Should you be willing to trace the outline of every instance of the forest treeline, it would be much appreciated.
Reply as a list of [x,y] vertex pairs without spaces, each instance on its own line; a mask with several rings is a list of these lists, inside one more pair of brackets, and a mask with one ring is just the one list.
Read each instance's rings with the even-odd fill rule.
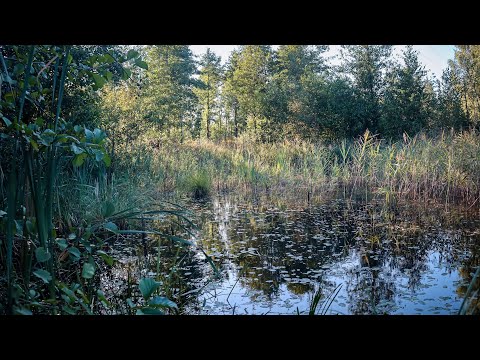
[[[150,139],[165,137],[182,141],[189,138],[223,139],[237,137],[246,132],[260,140],[270,142],[294,136],[312,140],[326,140],[357,137],[367,130],[388,139],[399,139],[406,133],[411,137],[419,132],[444,128],[465,129],[479,124],[479,108],[480,46],[458,45],[455,50],[455,57],[444,71],[441,79],[435,79],[419,61],[418,53],[408,45],[399,59],[394,58],[391,45],[350,45],[341,47],[341,64],[330,66],[326,56],[327,46],[281,45],[276,49],[263,45],[244,45],[234,50],[225,64],[209,49],[199,58],[195,57],[187,45],[161,45],[136,48],[144,57],[149,69],[137,71],[131,79],[119,86],[113,82],[100,93],[97,111],[103,111],[104,116],[98,116],[91,110],[91,121],[101,118],[106,128],[128,137],[127,141],[147,132]],[[122,51],[114,46],[111,51]]]
[[[184,140],[201,138],[214,139],[236,138],[245,132],[263,141],[271,142],[295,136],[311,140],[327,140],[358,137],[367,130],[388,139],[399,139],[405,133],[412,136],[419,132],[446,128],[463,129],[478,127],[480,103],[480,45],[457,45],[454,56],[440,79],[435,79],[419,61],[418,54],[411,46],[407,46],[398,59],[393,56],[393,45],[347,45],[341,47],[340,64],[331,66],[326,55],[329,46],[281,45],[275,49],[267,45],[243,45],[233,51],[225,64],[209,49],[197,58],[187,45],[127,46],[74,46],[71,51],[74,57],[91,61],[95,68],[95,59],[112,58],[94,72],[94,93],[85,87],[86,78],[72,73],[69,86],[63,105],[64,112],[74,124],[86,124],[104,128],[112,142],[127,144],[140,137],[158,146],[160,139]],[[113,59],[136,55],[137,66],[120,68]],[[24,51],[23,46],[3,46],[2,50],[7,60]],[[41,116],[41,106],[31,106],[31,117]],[[30,97],[34,102],[46,94],[33,93]]]

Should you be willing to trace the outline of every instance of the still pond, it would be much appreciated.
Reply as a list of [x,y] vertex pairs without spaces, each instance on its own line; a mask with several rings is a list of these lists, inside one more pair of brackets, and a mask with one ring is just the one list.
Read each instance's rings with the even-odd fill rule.
[[[314,313],[321,314],[457,314],[476,266],[480,252],[480,221],[478,211],[457,205],[405,203],[388,204],[383,200],[363,195],[353,196],[326,196],[299,200],[294,196],[278,198],[274,196],[245,196],[228,194],[216,196],[204,201],[188,201],[186,206],[193,211],[199,229],[194,237],[189,238],[197,245],[189,251],[178,252],[167,245],[159,246],[156,240],[144,251],[147,256],[139,256],[138,246],[121,248],[125,258],[103,282],[120,285],[125,277],[125,269],[149,267],[138,276],[159,276],[168,286],[169,296],[181,304],[181,314],[308,314],[315,294],[322,294]],[[216,267],[217,275],[207,260],[204,253],[209,255]]]

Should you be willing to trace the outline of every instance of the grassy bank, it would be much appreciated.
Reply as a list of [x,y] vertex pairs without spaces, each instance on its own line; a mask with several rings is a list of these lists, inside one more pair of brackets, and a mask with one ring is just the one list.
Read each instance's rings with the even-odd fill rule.
[[170,192],[195,194],[226,190],[281,191],[303,191],[309,193],[343,185],[354,188],[365,187],[385,196],[387,202],[400,198],[418,200],[461,201],[470,206],[478,203],[480,184],[480,135],[476,130],[458,133],[443,132],[433,138],[422,134],[410,138],[406,135],[401,142],[391,143],[366,133],[353,141],[345,141],[329,144],[300,141],[286,141],[268,144],[256,142],[245,137],[233,141],[217,142],[202,140],[191,141],[125,154],[122,158],[120,166],[128,178],[147,179],[160,192],[166,193]]

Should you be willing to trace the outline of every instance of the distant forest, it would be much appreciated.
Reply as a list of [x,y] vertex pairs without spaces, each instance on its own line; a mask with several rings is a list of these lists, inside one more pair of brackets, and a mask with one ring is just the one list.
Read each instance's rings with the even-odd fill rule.
[[[399,139],[405,133],[412,136],[422,130],[429,131],[448,128],[461,129],[478,126],[480,103],[480,46],[464,45],[456,46],[455,55],[439,81],[430,76],[419,61],[417,52],[409,45],[403,52],[399,62],[392,57],[392,45],[355,45],[341,46],[341,65],[331,66],[327,64],[325,53],[329,46],[281,45],[275,50],[266,45],[242,45],[232,53],[226,64],[222,66],[221,59],[209,50],[197,60],[187,45],[159,45],[135,48],[143,55],[146,70],[137,67],[130,81],[119,87],[113,82],[97,96],[102,106],[96,107],[97,102],[84,103],[83,114],[77,114],[79,122],[96,122],[96,111],[103,110],[108,115],[102,119],[108,127],[118,129],[119,125],[130,129],[134,137],[144,130],[182,141],[188,138],[203,138],[216,139],[237,137],[246,132],[262,141],[274,141],[287,137],[297,136],[311,140],[319,139],[326,140],[356,137],[367,130],[388,139]],[[69,99],[72,105],[82,100],[81,91]],[[113,53],[128,52],[125,47],[107,47]],[[82,51],[89,52],[96,50],[86,46]]]

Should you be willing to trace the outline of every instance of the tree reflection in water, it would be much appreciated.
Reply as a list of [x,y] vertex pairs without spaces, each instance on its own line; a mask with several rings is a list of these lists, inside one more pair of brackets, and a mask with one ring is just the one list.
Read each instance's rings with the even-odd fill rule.
[[[338,284],[344,284],[331,307],[331,313],[368,314],[399,313],[456,313],[475,268],[479,265],[480,227],[475,215],[463,209],[438,207],[432,205],[402,204],[387,207],[381,202],[361,197],[317,199],[315,204],[302,203],[296,199],[266,197],[253,199],[230,195],[215,198],[210,201],[190,204],[197,215],[197,222],[201,228],[197,242],[212,258],[223,274],[223,278],[208,285],[204,291],[186,297],[185,308],[186,313],[240,313],[271,313],[294,314],[296,309],[307,312],[316,288],[321,286],[324,299]],[[191,251],[183,267],[188,270],[183,292],[203,286],[211,280],[211,269],[201,255]]]

